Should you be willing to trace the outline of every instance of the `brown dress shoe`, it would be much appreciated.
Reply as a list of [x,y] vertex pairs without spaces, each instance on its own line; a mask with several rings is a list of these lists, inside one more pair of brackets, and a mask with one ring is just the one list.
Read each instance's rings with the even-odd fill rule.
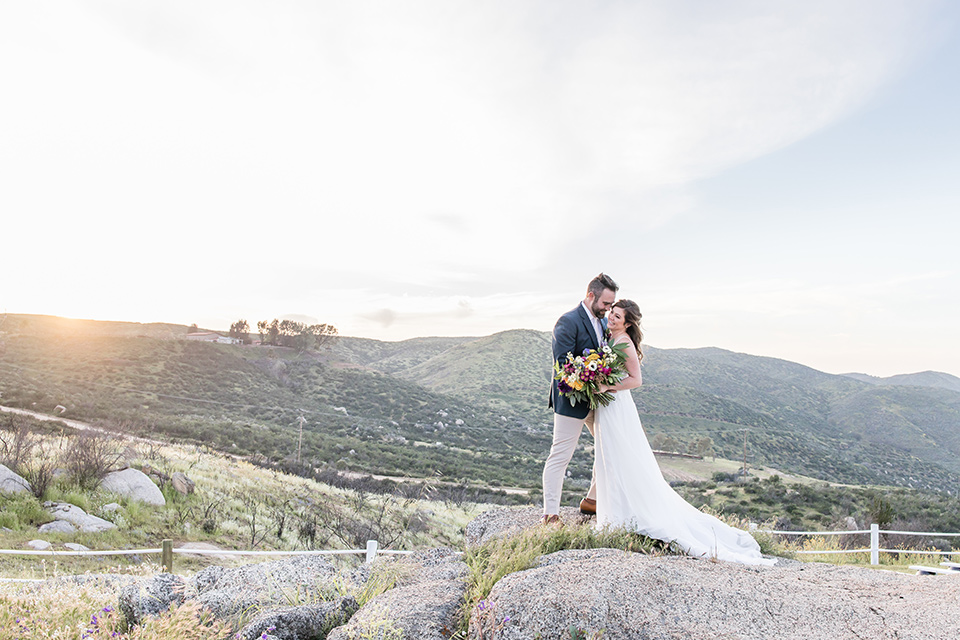
[[546,525],[559,524],[563,524],[559,516],[560,515],[552,514],[548,515],[544,514],[540,520],[540,524]]
[[582,514],[589,515],[596,515],[596,500],[588,498],[585,498],[580,501],[579,509]]

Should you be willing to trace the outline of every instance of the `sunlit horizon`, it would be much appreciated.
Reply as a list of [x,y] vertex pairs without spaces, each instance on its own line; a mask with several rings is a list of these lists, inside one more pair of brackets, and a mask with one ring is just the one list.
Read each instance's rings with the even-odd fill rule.
[[[933,372],[957,375],[951,371],[927,367],[914,370],[896,370],[868,371],[857,369],[829,370],[811,363],[767,353],[759,353],[729,348],[719,344],[675,345],[652,344],[649,340],[645,340],[645,345],[655,349],[689,349],[716,348],[752,356],[778,359],[796,363],[828,374],[839,375],[855,373],[881,378],[886,378],[898,375]],[[224,326],[209,325],[192,321],[188,322],[161,320],[125,320],[84,317],[71,317],[52,314],[25,314],[11,311],[0,313],[0,339],[4,332],[2,321],[3,315],[35,316],[52,318],[69,322],[96,322],[137,324],[141,325],[160,324],[188,327],[195,325],[199,331],[208,331],[228,335],[231,322]],[[346,333],[337,327],[339,337],[370,339],[386,342],[400,342],[419,338],[446,337],[481,338],[507,331],[520,330],[529,330],[547,332],[552,331],[552,325],[547,327],[522,326],[494,328],[488,331],[472,333],[426,333],[396,336],[359,335]],[[234,320],[246,319],[250,327],[249,335],[254,338],[258,335],[256,326],[257,320],[287,319],[310,323],[325,322],[321,319],[295,314],[288,314],[254,319],[238,317]]]
[[396,340],[427,336],[480,336],[519,327],[550,331],[558,316],[578,303],[590,278],[604,270],[620,284],[620,295],[640,304],[648,343],[661,348],[714,347],[787,360],[832,373],[860,372],[882,377],[931,369],[960,376],[960,267],[955,256],[960,229],[960,83],[960,4],[937,0],[865,0],[767,4],[733,0],[722,5],[644,0],[629,3],[524,1],[506,4],[447,1],[263,4],[248,0],[105,2],[54,1],[0,5],[0,56],[0,81],[10,99],[0,102],[0,205],[7,275],[0,280],[0,311],[119,321],[168,322],[224,330],[237,319],[303,318],[335,325],[344,335]]

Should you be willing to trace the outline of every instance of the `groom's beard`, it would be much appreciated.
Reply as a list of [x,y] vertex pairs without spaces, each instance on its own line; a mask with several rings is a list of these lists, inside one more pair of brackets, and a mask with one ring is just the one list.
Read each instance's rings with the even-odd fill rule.
[[597,319],[604,319],[606,311],[601,307],[595,305],[590,308]]

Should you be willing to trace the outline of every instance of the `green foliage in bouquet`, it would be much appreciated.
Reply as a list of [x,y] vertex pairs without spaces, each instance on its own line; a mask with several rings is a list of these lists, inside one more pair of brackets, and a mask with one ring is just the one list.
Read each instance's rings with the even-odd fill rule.
[[599,405],[606,406],[615,398],[611,392],[599,392],[600,385],[615,385],[626,376],[626,343],[604,345],[598,350],[587,349],[578,357],[569,352],[562,362],[558,360],[554,365],[554,379],[558,381],[558,391],[568,399],[573,407],[582,402],[587,402],[592,410]]

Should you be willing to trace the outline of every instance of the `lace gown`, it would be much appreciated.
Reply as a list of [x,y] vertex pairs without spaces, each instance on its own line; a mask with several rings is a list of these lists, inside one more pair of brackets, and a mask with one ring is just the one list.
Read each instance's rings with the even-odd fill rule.
[[609,406],[597,408],[595,416],[596,448],[597,526],[624,527],[656,539],[675,543],[689,555],[757,565],[772,565],[777,561],[762,557],[757,542],[746,532],[729,526],[718,519],[695,508],[674,491],[663,478],[642,426],[630,391],[618,391]]

